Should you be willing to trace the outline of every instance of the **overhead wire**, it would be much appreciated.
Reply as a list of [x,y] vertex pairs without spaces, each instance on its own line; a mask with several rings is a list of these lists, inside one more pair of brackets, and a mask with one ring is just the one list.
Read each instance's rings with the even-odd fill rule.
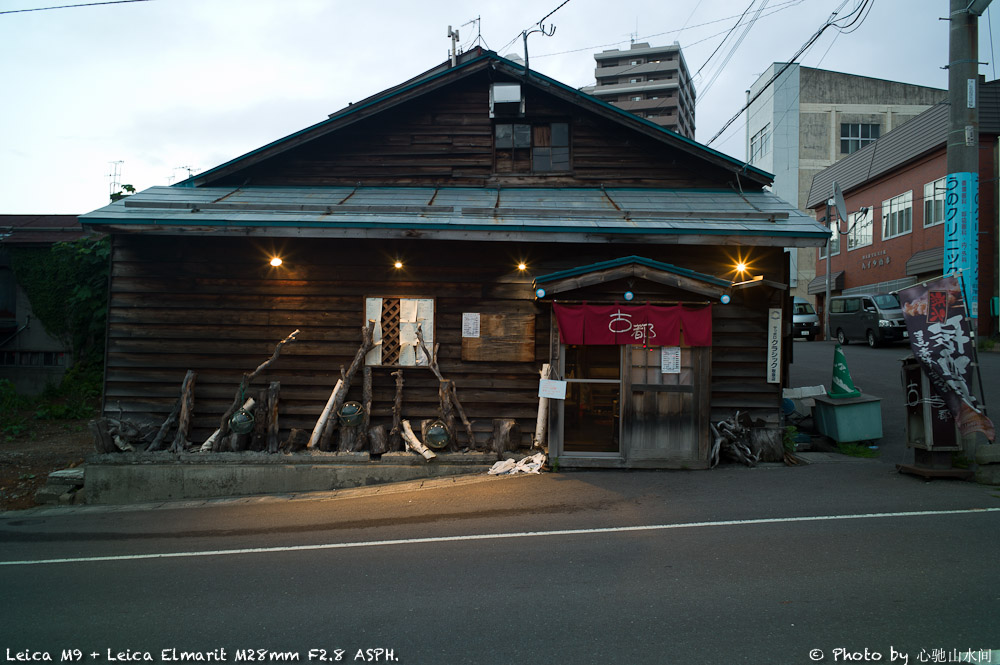
[[[736,121],[743,112],[767,90],[769,86],[793,64],[795,64],[799,57],[813,45],[828,28],[838,26],[835,18],[847,3],[849,0],[844,0],[824,23],[799,49],[762,87],[758,92],[748,99],[745,105],[729,120],[723,126],[705,145],[711,145],[732,123]],[[864,10],[874,0],[865,0],[862,4],[847,15],[844,19],[849,19]],[[847,27],[854,25],[852,21]]]
[[0,11],[0,14],[9,14],[42,11],[93,6],[131,3],[140,2],[147,2],[152,0],[107,0],[100,2],[95,2],[57,6],[11,10],[6,10]]
[[[572,0],[563,0],[563,2],[549,12],[533,25],[541,26],[544,21],[553,15]],[[501,53],[513,44],[520,37],[525,33],[523,31],[518,34],[497,51],[497,53]]]
[[736,41],[730,48],[727,54],[708,82],[699,93],[699,97],[703,97],[708,91],[721,74],[751,29],[759,18],[761,13],[766,6],[768,0],[762,0],[761,4],[751,20],[747,22],[742,33]]

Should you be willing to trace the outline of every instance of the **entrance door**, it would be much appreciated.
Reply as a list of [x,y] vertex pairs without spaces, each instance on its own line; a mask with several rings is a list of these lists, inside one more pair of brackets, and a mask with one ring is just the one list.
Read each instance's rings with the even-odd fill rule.
[[630,346],[625,349],[628,370],[626,392],[628,397],[624,415],[625,458],[628,465],[701,467],[707,464],[708,424],[702,413],[707,410],[709,391],[708,381],[709,349],[705,347],[679,348]]
[[620,432],[621,346],[600,346],[568,345],[563,347],[564,373],[567,383],[566,398],[563,405],[563,453],[600,457],[620,454]]

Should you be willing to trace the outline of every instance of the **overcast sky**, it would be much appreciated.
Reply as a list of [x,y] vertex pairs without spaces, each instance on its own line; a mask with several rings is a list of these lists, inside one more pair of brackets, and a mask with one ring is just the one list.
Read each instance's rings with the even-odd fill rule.
[[[217,165],[325,119],[329,113],[392,86],[446,60],[449,48],[448,25],[459,28],[463,47],[481,44],[504,55],[522,52],[521,33],[563,3],[559,0],[406,1],[280,0],[151,0],[120,4],[0,14],[0,214],[86,213],[108,203],[110,163],[121,160],[121,181],[141,189],[168,184]],[[746,90],[771,63],[788,61],[845,0],[755,0],[740,25],[725,39],[751,0],[570,0],[544,22],[557,28],[554,36],[530,35],[530,67],[576,88],[594,83],[594,53],[611,48],[627,48],[633,38],[656,46],[679,41],[697,87],[697,140],[706,142],[745,104]],[[842,32],[830,27],[799,60],[806,66],[936,87],[947,88],[948,0],[876,0],[862,23]],[[990,26],[1000,39],[1000,5],[980,19],[980,72],[989,80],[996,78]],[[742,160],[745,152],[745,114],[711,146]],[[67,4],[74,1],[0,0],[0,12]],[[850,13],[863,0],[847,0],[838,16]]]

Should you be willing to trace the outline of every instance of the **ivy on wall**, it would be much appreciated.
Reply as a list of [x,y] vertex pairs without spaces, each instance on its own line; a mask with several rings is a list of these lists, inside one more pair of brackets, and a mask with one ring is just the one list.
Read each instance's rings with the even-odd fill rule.
[[70,351],[72,364],[90,368],[99,368],[103,365],[105,332],[107,318],[110,245],[109,237],[88,236],[72,242],[61,242],[45,248],[29,247],[8,247],[11,265],[18,282],[28,295],[34,314],[50,335],[66,344]]

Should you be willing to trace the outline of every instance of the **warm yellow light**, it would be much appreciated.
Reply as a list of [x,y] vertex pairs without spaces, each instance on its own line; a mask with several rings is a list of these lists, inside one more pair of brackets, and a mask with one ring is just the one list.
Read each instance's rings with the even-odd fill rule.
[[527,269],[527,265],[523,262],[520,262],[517,267],[518,267],[519,270],[523,271]]
[[394,262],[394,267],[397,269],[401,269],[403,265],[402,262],[397,260],[397,261]]
[[283,262],[281,258],[277,257],[273,257],[270,261],[270,265],[274,267],[278,267],[278,266],[282,265]]
[[746,272],[747,270],[747,265],[745,262],[741,261],[736,264],[735,268],[738,273],[742,274]]

